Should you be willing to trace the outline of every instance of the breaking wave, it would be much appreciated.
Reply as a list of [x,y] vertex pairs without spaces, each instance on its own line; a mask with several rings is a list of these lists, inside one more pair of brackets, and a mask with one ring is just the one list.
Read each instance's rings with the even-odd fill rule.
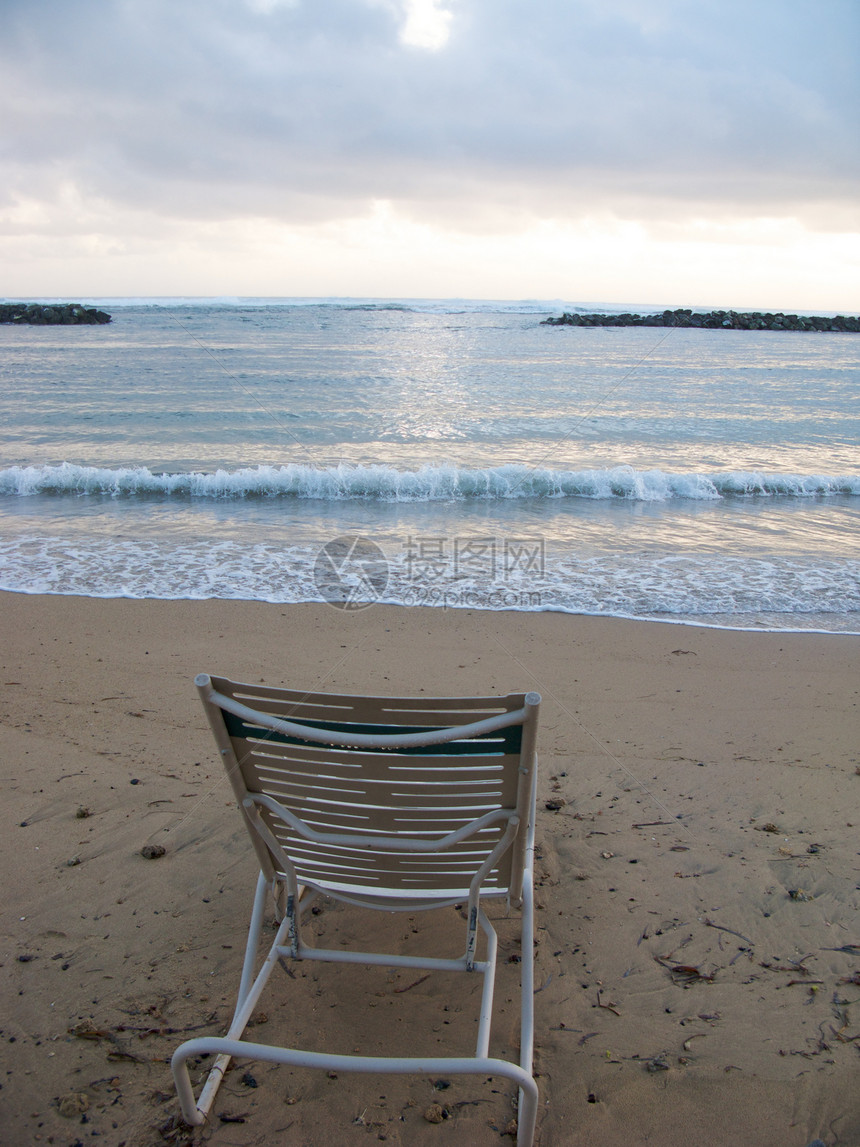
[[0,470],[0,494],[11,496],[53,495],[230,499],[282,497],[327,500],[365,499],[392,502],[446,501],[472,499],[557,498],[616,499],[661,502],[676,499],[709,500],[738,497],[819,497],[860,494],[860,475],[802,475],[736,471],[706,474],[640,470],[625,466],[571,471],[512,465],[470,469],[453,466],[425,466],[411,472],[386,465],[362,465],[321,468],[298,464],[271,465],[207,472],[157,473],[145,467],[107,468],[67,464],[11,467]]

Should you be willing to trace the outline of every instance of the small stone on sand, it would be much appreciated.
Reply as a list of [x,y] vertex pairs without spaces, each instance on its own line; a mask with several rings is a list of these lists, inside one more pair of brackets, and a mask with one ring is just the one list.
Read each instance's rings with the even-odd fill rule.
[[88,1096],[84,1093],[78,1093],[70,1092],[58,1098],[57,1103],[58,1111],[61,1116],[65,1118],[74,1118],[86,1112],[89,1107],[89,1101]]

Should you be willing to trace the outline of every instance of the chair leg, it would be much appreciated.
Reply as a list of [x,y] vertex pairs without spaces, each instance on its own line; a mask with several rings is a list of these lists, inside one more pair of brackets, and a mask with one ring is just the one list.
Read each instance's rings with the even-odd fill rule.
[[532,1147],[536,1126],[538,1102],[538,1093],[536,1083],[530,1078],[531,1087],[521,1086],[519,1092],[519,1099],[517,1117],[517,1147]]
[[497,934],[482,908],[479,913],[479,921],[487,939],[487,952],[483,970],[484,980],[479,1020],[476,1054],[478,1058],[488,1057],[491,1027],[498,943]]
[[236,1010],[240,1009],[253,981],[254,969],[262,928],[268,882],[261,871],[258,876],[243,964]]
[[517,1147],[532,1147],[538,1100],[538,1092],[535,1080],[516,1064],[493,1058],[386,1058],[317,1053],[214,1037],[200,1037],[183,1043],[173,1055],[172,1063],[185,1121],[193,1125],[201,1125],[205,1117],[198,1106],[194,1107],[186,1061],[190,1055],[212,1054],[243,1058],[304,1068],[375,1074],[457,1075],[498,1076],[519,1084],[522,1096],[518,1122]]
[[[534,903],[533,871],[529,858],[523,875],[522,916],[521,1006],[520,1066],[533,1079],[534,1011]],[[518,1115],[518,1147],[530,1147],[533,1141],[537,1114],[537,1089],[535,1084],[534,1094],[521,1087],[519,1092]]]
[[174,1078],[185,1123],[193,1126],[205,1124],[206,1118],[232,1059],[230,1054],[223,1053],[218,1055],[208,1074],[199,1099],[195,1101],[186,1064],[182,1064],[183,1071],[174,1071]]
[[523,885],[522,926],[521,997],[521,1052],[520,1065],[531,1074],[532,1068],[534,1029],[534,950],[533,887],[530,870],[526,872]]
[[[391,1060],[318,1054],[241,1042],[242,1034],[289,936],[296,940],[296,905],[290,905],[278,928],[277,935],[255,979],[253,975],[262,928],[268,884],[262,873],[258,877],[236,1009],[226,1038],[203,1037],[185,1042],[172,1056],[172,1070],[184,1121],[191,1126],[203,1125],[232,1058],[237,1056],[308,1067],[324,1067],[358,1072],[498,1074],[519,1084],[517,1147],[532,1147],[537,1116],[538,1092],[532,1072],[534,1015],[533,883],[531,864],[524,871],[522,900],[521,1031],[520,1066],[487,1058],[492,1011],[497,945],[497,933],[481,908],[474,915],[487,936],[487,960],[473,965],[484,973],[476,1058],[468,1060]],[[195,1101],[186,1059],[197,1054],[216,1054],[199,1099]],[[455,964],[460,961],[437,961],[440,965]],[[323,954],[308,949],[309,958]]]
[[[226,1039],[230,1043],[237,1044],[278,960],[278,950],[283,944],[284,935],[289,926],[289,920],[284,919],[279,926],[276,937],[256,978],[253,974],[263,921],[268,883],[261,871],[258,877],[236,1006]],[[199,1099],[195,1101],[186,1061],[187,1057],[173,1053],[172,1068],[184,1121],[192,1126],[199,1126],[204,1122],[231,1061],[232,1053],[218,1048],[217,1058],[209,1072]],[[193,1045],[196,1041],[189,1041],[183,1047]]]

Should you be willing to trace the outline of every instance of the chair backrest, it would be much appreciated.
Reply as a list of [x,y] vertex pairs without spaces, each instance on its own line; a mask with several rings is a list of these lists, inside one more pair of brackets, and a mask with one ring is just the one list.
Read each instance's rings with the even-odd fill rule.
[[[195,679],[239,804],[255,797],[263,821],[295,868],[299,882],[350,898],[454,901],[468,896],[470,883],[512,821],[516,828],[509,847],[481,882],[481,894],[519,896],[536,772],[536,728],[540,697],[535,693],[476,698],[374,698],[312,693],[245,684],[202,674]],[[251,832],[263,872],[270,877],[277,871],[276,858],[255,830]],[[483,817],[484,826],[440,851],[420,850],[438,839],[460,832]],[[275,802],[318,838],[310,839],[272,810]]]

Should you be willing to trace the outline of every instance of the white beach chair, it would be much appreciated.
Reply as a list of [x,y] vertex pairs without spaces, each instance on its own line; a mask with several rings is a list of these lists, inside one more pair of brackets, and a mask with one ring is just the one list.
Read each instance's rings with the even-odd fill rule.
[[[315,694],[242,684],[201,674],[195,680],[259,861],[260,868],[235,1013],[226,1038],[193,1038],[177,1048],[171,1063],[185,1122],[202,1125],[232,1056],[331,1071],[395,1074],[462,1074],[505,1077],[519,1085],[518,1147],[528,1147],[533,1141],[538,1093],[532,1070],[533,1030],[533,887],[532,866],[537,763],[535,742],[540,695],[531,693],[496,698],[384,699]],[[475,1056],[395,1058],[332,1054],[248,1042],[241,1037],[277,962],[282,959],[335,961],[404,968],[481,973],[484,977]],[[439,959],[315,948],[306,944],[301,933],[302,912],[318,892],[365,908],[413,911],[464,903],[468,905],[465,953],[458,958]],[[522,910],[520,1064],[488,1057],[498,937],[481,904],[489,897],[502,897]],[[259,972],[255,972],[266,898],[272,892],[280,927]],[[186,1060],[199,1055],[217,1055],[198,1101],[194,1099]],[[478,925],[486,936],[486,959],[476,959]]]

